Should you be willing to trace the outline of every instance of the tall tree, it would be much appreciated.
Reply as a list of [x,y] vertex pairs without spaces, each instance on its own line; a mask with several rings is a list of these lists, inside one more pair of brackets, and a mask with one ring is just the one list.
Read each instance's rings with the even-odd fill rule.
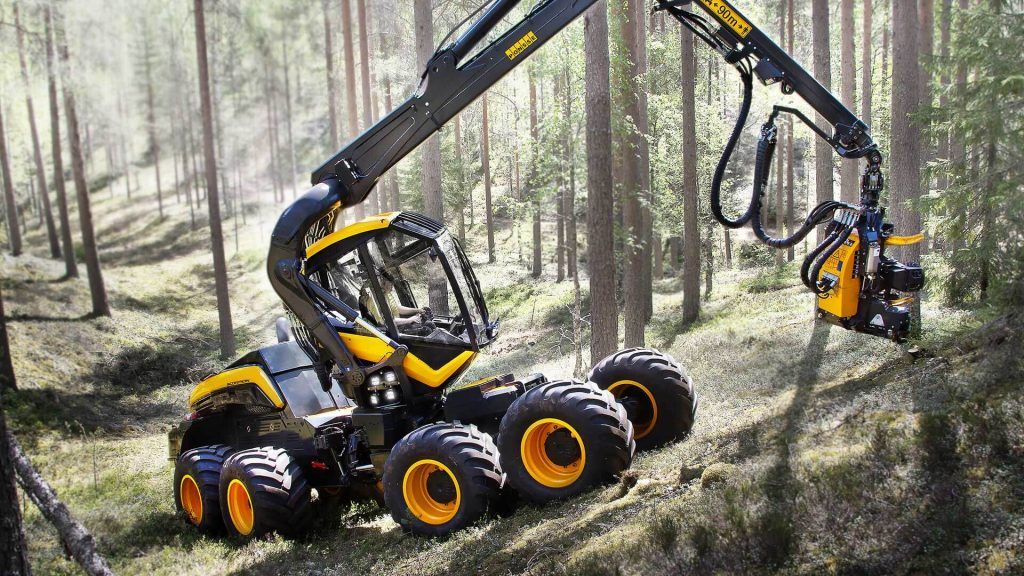
[[538,119],[537,86],[534,69],[531,65],[528,74],[530,135],[532,144],[530,148],[530,163],[527,181],[531,206],[532,234],[532,249],[531,276],[537,278],[541,277],[543,262],[542,258],[541,213],[541,202],[542,192],[539,185],[539,172],[538,168],[540,141]]
[[[360,78],[362,113],[362,129],[366,129],[373,124],[372,103],[371,92],[369,34],[366,0],[357,0],[357,18],[360,31],[359,42],[360,64]],[[376,186],[366,198],[371,215],[382,211],[378,203],[378,192]],[[356,131],[355,136],[360,132]]]
[[[856,109],[856,84],[857,77],[854,35],[855,26],[854,13],[854,0],[842,0],[840,5],[841,39],[840,61],[841,73],[841,98],[844,105],[852,111]],[[858,184],[859,180],[858,169],[859,160],[842,159],[840,166],[840,199],[846,202],[856,203],[858,198]]]
[[48,89],[54,182],[58,204],[58,212],[61,229],[62,252],[65,264],[65,277],[70,278],[77,278],[79,274],[75,257],[64,176],[58,96],[57,91],[57,66],[53,35],[53,19],[52,10],[47,6],[44,17],[45,27],[46,61],[48,81]]
[[9,245],[12,254],[18,257],[22,252],[22,244],[21,229],[19,223],[19,209],[14,191],[6,139],[3,116],[3,105],[0,101],[0,176],[3,180],[3,190],[5,203]]
[[330,17],[330,6],[331,0],[322,0],[322,5],[324,26],[325,58],[327,81],[330,143],[333,151],[339,148],[339,131],[337,109],[337,91],[334,64],[333,39],[333,28]]
[[[919,58],[921,64],[918,69],[919,77],[919,107],[926,109],[931,108],[933,99],[931,66],[934,59],[934,0],[919,0],[918,9],[918,41],[920,53]],[[921,156],[920,161],[921,166],[928,166],[935,158],[936,152],[931,130],[925,125],[921,131],[921,136],[924,140],[920,147]],[[922,187],[925,195],[930,188],[930,179],[923,173]],[[926,249],[928,244],[922,244],[921,248]]]
[[481,99],[482,118],[481,123],[481,166],[485,198],[485,214],[488,262],[495,263],[495,244],[493,218],[490,159],[490,130],[488,96],[485,91]]
[[143,25],[144,29],[144,52],[143,56],[146,87],[147,115],[146,119],[150,150],[153,156],[157,193],[159,217],[163,219],[163,203],[160,168],[160,145],[157,130],[154,89],[152,74],[153,58],[150,25],[150,20],[146,19]]
[[623,244],[624,267],[623,271],[624,313],[624,342],[626,347],[643,346],[645,338],[646,308],[644,268],[646,231],[644,227],[645,184],[649,173],[649,159],[646,154],[646,99],[640,97],[644,90],[643,76],[645,67],[646,23],[640,0],[629,0],[625,2],[617,2],[614,9],[625,50],[628,70],[620,80],[623,84],[621,91],[626,114],[632,121],[627,123],[627,135],[623,142],[623,174],[621,192],[622,215],[625,237]]
[[587,220],[589,281],[591,302],[590,311],[592,332],[590,350],[592,363],[610,354],[617,348],[618,313],[615,298],[615,280],[613,222],[614,201],[612,188],[610,68],[608,9],[606,0],[599,0],[586,13],[584,26],[586,70],[585,83],[588,216]]
[[293,197],[297,197],[298,191],[296,180],[296,176],[298,172],[293,134],[291,84],[289,71],[291,64],[288,49],[289,39],[282,37],[282,58],[284,77],[285,114],[287,143],[289,149],[290,165],[290,172],[288,180],[291,184],[293,191]]
[[872,74],[873,70],[872,61],[873,36],[872,27],[872,20],[873,4],[872,0],[864,0],[863,9],[863,19],[861,55],[862,64],[861,101],[861,118],[867,125],[872,125]]
[[[578,272],[578,249],[577,226],[575,211],[576,182],[574,142],[572,130],[572,78],[567,64],[562,72],[565,79],[564,118],[566,143],[564,152],[568,166],[568,185],[566,193],[563,199],[564,205],[563,212],[566,216],[567,274],[574,279],[574,290],[579,291]],[[583,346],[580,341],[579,346]]]
[[[345,68],[345,76],[346,140],[351,140],[359,134],[359,127],[355,57],[355,51],[354,30],[351,11],[351,0],[341,0],[341,13],[343,44],[342,49]],[[362,203],[353,207],[354,218],[359,221],[365,217],[365,207]]]
[[0,574],[18,576],[31,574],[22,522],[21,509],[16,484],[15,471],[10,457],[11,451],[7,440],[8,436],[3,408],[3,395],[6,390],[16,390],[16,380],[12,364],[2,294],[0,294]]
[[[921,128],[911,117],[920,107],[920,72],[918,31],[919,27],[917,3],[912,1],[893,1],[892,6],[893,38],[893,61],[891,150],[892,168],[890,178],[890,216],[898,231],[904,234],[917,234],[921,228],[921,218],[916,204],[921,194]],[[905,247],[904,256],[909,261],[920,261],[920,243]],[[919,303],[914,311],[914,318],[919,318]]]
[[[939,109],[947,109],[949,102],[949,86],[951,81],[949,60],[951,36],[951,14],[952,0],[941,0],[940,19],[939,61],[941,64]],[[937,146],[937,156],[941,159],[946,160],[950,159],[950,134],[947,132],[939,135]],[[948,184],[948,180],[944,174],[939,177],[938,188],[944,191]]]
[[77,115],[69,52],[58,12],[57,29],[57,40],[62,73],[62,88],[69,145],[79,218],[79,224],[92,304],[92,315],[97,316],[110,316],[110,309],[101,267],[92,219],[91,204],[85,173],[84,159]]
[[214,264],[215,286],[220,328],[221,357],[227,358],[235,355],[235,341],[233,330],[221,225],[220,208],[217,180],[214,144],[212,111],[208,64],[207,47],[204,6],[204,0],[194,0],[194,15],[200,98],[202,121],[208,208],[210,221],[211,243]]
[[[813,73],[818,82],[827,89],[831,89],[831,64],[829,32],[829,9],[828,0],[811,0],[813,67]],[[833,182],[833,164],[832,149],[828,143],[820,138],[815,138],[815,181],[816,199],[818,203],[834,199]],[[818,226],[818,241],[823,239],[824,227]],[[819,115],[816,115],[817,125],[825,125],[826,121]]]
[[695,107],[695,85],[696,79],[694,41],[692,33],[684,27],[680,27],[681,93],[682,104],[683,158],[682,190],[683,194],[683,261],[682,274],[683,296],[683,320],[688,323],[693,322],[698,318],[700,307],[700,234],[698,214],[696,114]]
[[51,256],[56,259],[62,255],[50,201],[46,178],[46,172],[43,160],[35,117],[29,70],[25,56],[24,37],[24,30],[20,20],[19,5],[15,2],[14,9],[15,26],[21,76],[26,98],[26,107],[28,116],[37,189],[42,213],[44,218]]
[[[796,228],[795,215],[795,197],[794,190],[795,168],[796,159],[794,153],[794,123],[792,115],[787,114],[785,136],[786,176],[786,221],[787,229],[791,231]],[[795,11],[794,0],[786,0],[786,49],[790,55],[794,54],[794,47]],[[726,259],[731,264],[731,254],[728,229],[725,230],[727,254]],[[787,260],[791,262],[795,259],[795,246],[790,246],[787,251]]]
[[[774,191],[775,199],[775,218],[777,235],[782,237],[785,227],[784,200],[785,194],[786,152],[784,144],[782,149],[777,152],[777,158],[776,179]],[[786,20],[787,4],[786,0],[779,0],[778,20],[780,36],[780,44],[785,46],[786,38]],[[773,250],[776,266],[781,267],[785,261],[785,254],[783,250]],[[708,280],[704,299],[708,299],[710,292],[712,266],[706,266]],[[782,123],[779,129],[778,139],[785,144],[787,136],[786,124]],[[708,92],[708,105],[711,105],[710,99],[711,91],[709,87]],[[713,253],[709,249],[705,251],[709,255]]]

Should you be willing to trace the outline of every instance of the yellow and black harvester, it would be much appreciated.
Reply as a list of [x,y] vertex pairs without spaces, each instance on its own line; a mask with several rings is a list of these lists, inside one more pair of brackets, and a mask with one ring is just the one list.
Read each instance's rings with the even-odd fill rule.
[[[692,430],[698,403],[691,378],[672,357],[651,349],[626,349],[597,362],[585,382],[500,374],[465,383],[460,380],[479,353],[498,336],[498,322],[491,318],[479,283],[458,240],[434,219],[408,211],[380,214],[336,229],[342,211],[363,201],[381,176],[596,0],[539,0],[518,23],[489,43],[483,42],[519,2],[515,0],[492,0],[458,38],[442,46],[430,60],[415,94],[313,172],[312,187],[283,212],[272,233],[267,272],[289,315],[277,324],[278,343],[251,353],[198,384],[190,395],[188,417],[170,433],[170,458],[175,462],[174,498],[185,519],[201,530],[251,538],[273,531],[288,535],[304,531],[319,511],[334,511],[338,503],[361,497],[381,501],[403,528],[421,534],[442,536],[522,498],[537,504],[568,497],[615,478],[630,466],[634,452],[682,438]],[[863,124],[724,0],[694,1],[712,20],[686,9],[687,0],[658,0],[654,8],[667,11],[739,69],[747,87],[740,121],[723,156],[712,192],[714,212],[728,226],[752,222],[759,237],[773,246],[796,240],[768,238],[760,226],[760,198],[774,144],[773,128],[767,124],[760,144],[751,209],[736,222],[722,216],[718,198],[721,176],[748,109],[751,71],[804,97],[834,125],[835,135],[820,133],[845,157],[869,159],[859,207],[837,203],[817,207],[795,237],[832,218],[825,241],[811,253],[803,274],[822,302],[822,317],[847,328],[901,339],[910,323],[906,305],[896,292],[914,292],[921,271],[881,255],[892,228],[883,224],[876,198],[881,187],[880,157]]]

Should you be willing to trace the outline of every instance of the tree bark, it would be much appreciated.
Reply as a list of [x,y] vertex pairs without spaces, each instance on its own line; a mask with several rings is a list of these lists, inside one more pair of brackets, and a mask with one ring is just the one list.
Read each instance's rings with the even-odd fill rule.
[[485,201],[485,220],[486,226],[488,262],[495,263],[495,247],[492,200],[492,189],[490,161],[490,130],[488,96],[485,91],[481,99],[482,116],[481,125],[481,166],[483,178]]
[[58,13],[57,29],[58,49],[63,72],[62,85],[69,145],[72,163],[72,170],[78,208],[80,230],[92,303],[92,315],[97,316],[110,316],[110,309],[103,278],[93,224],[89,194],[86,178],[74,93],[69,55]]
[[[940,109],[944,109],[948,106],[949,100],[948,89],[951,79],[948,63],[951,35],[951,10],[952,0],[941,0],[939,49],[942,66],[942,71],[940,77],[940,94],[939,105]],[[951,154],[950,139],[949,132],[939,135],[937,156],[942,159],[949,159]],[[948,180],[946,174],[940,174],[937,184],[940,191],[944,191],[948,185]]]
[[152,61],[150,33],[147,23],[145,32],[144,55],[144,70],[146,81],[147,111],[147,129],[150,142],[150,148],[153,155],[158,202],[158,209],[160,220],[164,218],[160,166],[160,147],[157,133],[154,90],[152,75]]
[[465,221],[465,206],[464,199],[465,189],[464,164],[462,140],[461,115],[457,114],[453,119],[454,158],[456,173],[456,189],[458,190],[459,200],[457,204],[458,212],[458,234],[460,241],[464,242],[466,230]]
[[19,7],[17,2],[14,6],[14,14],[19,61],[21,76],[25,89],[27,114],[28,116],[37,189],[45,224],[51,257],[55,259],[61,258],[62,254],[49,196],[46,178],[46,172],[43,160],[34,111],[34,104],[31,92],[30,76],[25,56],[24,39],[24,32],[20,20]]
[[[840,53],[841,100],[846,107],[851,110],[856,110],[856,84],[857,76],[855,52],[854,33],[855,28],[853,0],[841,0],[840,9],[841,34]],[[859,198],[858,189],[859,178],[858,171],[859,160],[840,159],[840,200],[855,204]]]
[[298,190],[296,179],[298,172],[293,134],[292,111],[291,103],[290,68],[290,61],[288,49],[289,40],[285,39],[282,42],[282,55],[284,78],[285,115],[287,143],[289,151],[290,165],[291,169],[289,175],[288,180],[293,190],[293,198],[298,197]]
[[214,146],[212,112],[207,52],[204,6],[204,0],[194,0],[194,16],[203,135],[208,208],[210,221],[211,245],[213,256],[216,294],[220,328],[221,354],[222,358],[229,358],[235,354],[235,340],[233,332],[227,277],[226,262],[224,252]]
[[[829,11],[828,0],[811,0],[813,61],[813,73],[818,82],[827,89],[831,89],[831,63],[829,37]],[[833,150],[827,142],[820,138],[815,138],[815,181],[816,199],[818,203],[834,199],[833,182]],[[824,226],[818,226],[817,237],[819,242],[824,238]],[[820,115],[816,114],[817,125],[825,125],[826,121]]]
[[[351,0],[341,0],[341,13],[343,44],[342,49],[345,68],[345,93],[346,125],[345,136],[346,140],[351,140],[359,134],[359,127],[355,54],[355,45],[353,25],[351,10]],[[355,220],[362,220],[365,216],[365,206],[361,203],[352,208]]]
[[[556,282],[562,282],[565,278],[565,207],[564,202],[566,183],[566,155],[568,135],[567,125],[559,125],[558,146],[560,168],[556,177],[557,187],[555,200],[556,204]],[[562,102],[565,96],[565,76],[560,73],[555,77],[554,90],[554,106],[559,108],[563,107]]]
[[592,331],[590,350],[592,363],[610,354],[617,348],[618,313],[615,298],[615,280],[613,222],[613,196],[611,166],[611,125],[609,32],[606,0],[600,0],[586,12],[584,26],[586,71],[585,76],[586,132],[588,209],[587,214],[589,279],[591,302],[590,312]]
[[14,192],[13,183],[6,140],[2,109],[0,109],[0,176],[3,180],[3,190],[5,203],[9,245],[12,255],[19,256],[22,252],[22,234],[19,222],[19,210]]
[[11,460],[5,416],[3,410],[3,395],[5,390],[16,390],[16,382],[11,360],[2,295],[0,293],[0,574],[16,576],[28,576],[31,572],[22,521],[21,509],[18,496],[15,471]]
[[862,68],[861,95],[861,119],[870,126],[872,122],[872,74],[873,70],[872,61],[873,36],[872,25],[873,0],[864,0],[863,9],[862,48],[861,52]]
[[696,114],[695,107],[695,82],[694,39],[692,33],[680,26],[680,51],[682,91],[683,171],[682,183],[683,199],[683,257],[682,276],[683,298],[683,321],[691,324],[698,318],[700,307],[700,235],[698,215]]
[[67,506],[59,500],[56,494],[46,481],[35,469],[9,430],[4,430],[8,453],[8,457],[12,462],[22,488],[44,516],[56,529],[64,548],[87,574],[94,576],[112,576],[113,573],[106,561],[98,552],[94,538],[82,524],[75,520]]
[[[776,235],[780,237],[785,235],[785,182],[786,162],[785,145],[778,151],[777,156],[776,178],[774,188]],[[786,0],[779,0],[779,7],[778,20],[780,35],[780,44],[785,46],[786,36],[786,10],[787,4]],[[784,266],[785,261],[785,252],[780,249],[773,249],[776,267]],[[778,140],[785,143],[788,131],[784,122],[779,127]],[[705,300],[709,298],[710,288],[706,288],[705,293]],[[712,267],[708,265],[707,270],[711,271]],[[708,250],[706,254],[710,255],[712,251]],[[708,103],[710,106],[710,89]],[[710,276],[708,282],[710,286]],[[711,237],[709,232],[709,241]]]
[[618,93],[622,95],[625,114],[632,122],[622,144],[624,157],[621,196],[622,213],[625,236],[623,247],[624,264],[623,275],[624,310],[624,346],[629,347],[643,346],[645,341],[646,307],[644,275],[644,241],[645,237],[643,207],[645,196],[644,185],[645,175],[649,169],[643,150],[646,137],[644,122],[646,118],[645,100],[641,98],[644,63],[641,45],[645,45],[645,19],[641,13],[639,0],[629,0],[618,4],[614,10],[624,45],[627,62],[626,74],[619,79],[623,84]]
[[527,183],[531,206],[532,232],[532,253],[531,276],[535,278],[541,277],[543,264],[542,260],[541,231],[541,192],[538,181],[538,163],[539,149],[541,145],[539,137],[537,101],[537,88],[532,66],[528,73],[530,133],[531,137],[529,173],[527,177]]
[[572,130],[572,80],[567,67],[562,70],[565,79],[564,118],[566,134],[566,146],[565,153],[568,164],[568,188],[563,199],[564,203],[563,212],[566,218],[567,274],[574,279],[578,274],[578,249],[577,226],[575,210],[576,183],[574,141]]
[[[366,129],[373,124],[372,101],[370,87],[370,71],[369,62],[370,58],[369,41],[370,32],[368,26],[368,22],[366,0],[357,0],[357,18],[360,31],[359,41],[360,61],[360,77],[362,113],[362,129]],[[376,187],[367,195],[367,204],[371,214],[376,214],[382,211],[378,204],[378,193]]]
[[[794,204],[795,200],[794,183],[795,167],[794,142],[794,122],[791,115],[787,115],[786,122],[784,153],[786,157],[786,216],[787,230],[795,230],[796,226]],[[794,45],[795,13],[794,0],[786,0],[786,49],[790,55],[794,54]],[[726,265],[731,268],[731,240],[727,229],[725,233],[726,255]],[[787,251],[787,261],[792,262],[795,258],[795,246],[790,246]]]
[[337,91],[334,66],[333,41],[333,29],[330,19],[330,0],[322,0],[323,17],[324,21],[325,55],[327,82],[330,142],[333,150],[339,149],[339,133],[337,109]]
[[[919,109],[929,109],[932,105],[933,98],[932,87],[932,75],[929,67],[934,59],[934,0],[919,0],[918,11],[918,40],[920,52],[919,57]],[[922,140],[920,147],[920,166],[925,167],[934,160],[936,156],[935,142],[932,136],[929,123],[925,121],[920,132]],[[921,188],[923,194],[928,194],[931,187],[931,178],[922,172]],[[925,239],[919,246],[921,252],[927,252],[929,239]]]
[[[911,117],[920,107],[920,74],[918,33],[919,29],[917,4],[912,1],[896,1],[892,3],[893,41],[893,78],[899,80],[892,83],[892,133],[891,148],[892,168],[890,174],[890,216],[899,234],[917,234],[921,228],[921,220],[916,204],[921,194],[921,129]],[[903,256],[909,261],[918,262],[920,257],[920,243],[904,247]],[[914,318],[919,319],[919,300],[915,300]],[[917,331],[919,325],[916,321],[912,330]]]

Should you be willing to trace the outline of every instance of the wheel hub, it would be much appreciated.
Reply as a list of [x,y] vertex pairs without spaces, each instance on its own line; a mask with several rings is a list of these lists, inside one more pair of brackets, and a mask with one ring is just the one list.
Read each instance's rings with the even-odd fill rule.
[[544,449],[549,459],[558,466],[568,466],[579,460],[581,455],[580,445],[572,435],[567,428],[558,428],[546,436],[544,443]]

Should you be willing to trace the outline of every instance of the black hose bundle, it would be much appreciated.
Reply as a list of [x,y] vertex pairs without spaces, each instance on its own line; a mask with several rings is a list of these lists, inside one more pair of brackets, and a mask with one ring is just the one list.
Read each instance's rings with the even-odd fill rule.
[[[809,212],[801,227],[788,236],[778,238],[770,236],[763,226],[761,218],[762,202],[770,177],[771,165],[777,140],[777,128],[774,123],[778,108],[763,126],[757,147],[754,171],[754,179],[750,201],[745,212],[736,219],[731,219],[723,213],[721,201],[721,186],[724,175],[743,130],[750,110],[752,94],[752,73],[749,66],[739,62],[737,66],[743,82],[743,98],[737,119],[714,173],[710,197],[712,214],[719,223],[733,229],[740,228],[749,222],[756,237],[763,243],[773,248],[780,249],[791,247],[804,239],[816,226],[829,222],[836,210],[859,211],[859,207],[838,201],[828,200],[821,203]],[[831,287],[819,285],[817,279],[824,264],[853,232],[857,219],[849,215],[834,220],[822,242],[808,253],[801,268],[801,279],[806,286],[817,294],[826,293]]]

